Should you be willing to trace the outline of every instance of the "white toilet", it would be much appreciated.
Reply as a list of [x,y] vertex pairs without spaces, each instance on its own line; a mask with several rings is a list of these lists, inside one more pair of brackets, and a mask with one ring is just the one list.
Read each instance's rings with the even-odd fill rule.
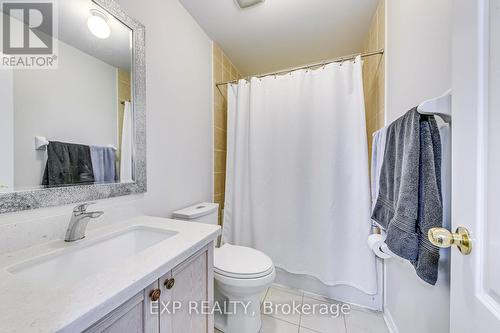
[[[231,314],[221,314],[215,311],[215,327],[225,333],[258,333],[261,326],[260,303],[261,296],[273,282],[276,274],[272,260],[262,252],[251,248],[225,244],[219,248],[215,248],[214,255],[215,299],[222,306],[226,302],[229,306],[228,310]],[[218,224],[218,204],[210,203],[203,203],[188,207],[173,213],[173,217],[177,219],[213,224]],[[245,314],[245,307],[238,302],[244,302],[247,306]],[[232,308],[236,304],[236,311]]]

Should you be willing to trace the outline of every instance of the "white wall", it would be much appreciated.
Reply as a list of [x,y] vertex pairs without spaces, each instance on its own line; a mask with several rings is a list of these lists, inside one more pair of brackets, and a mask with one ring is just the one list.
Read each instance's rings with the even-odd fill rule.
[[148,136],[148,192],[143,203],[146,213],[157,215],[166,216],[174,209],[180,208],[188,203],[212,200],[213,155],[212,123],[212,42],[201,28],[177,0],[117,0],[127,12],[147,26],[147,72]]
[[[451,87],[451,40],[452,0],[389,0],[386,4],[387,43],[386,50],[386,75],[387,113],[386,122],[390,123],[408,110],[426,99],[438,96]],[[449,332],[449,304],[450,300],[449,279],[449,264],[445,257],[440,264],[439,277],[436,286],[431,286],[421,281],[416,275],[414,269],[408,262],[398,259],[386,260],[386,288],[385,311],[400,333],[435,332]]]
[[[13,91],[13,72],[10,70],[0,70],[0,192],[8,188],[12,188],[14,183],[14,134]],[[2,189],[2,185],[7,187]]]
[[111,144],[118,147],[117,120],[118,99],[117,94],[117,72],[116,68],[65,43],[59,41],[59,67],[55,70],[18,70],[14,72],[14,139],[15,155],[14,159],[16,188],[31,188],[41,184],[42,177],[46,161],[46,152],[34,150],[34,136],[44,136],[50,140],[92,145],[106,145]]
[[[212,142],[212,58],[211,41],[177,0],[118,0],[126,11],[145,25],[147,33],[147,122],[148,130],[148,193],[144,195],[132,196],[101,201],[95,209],[104,209],[106,213],[103,220],[93,221],[89,227],[94,228],[107,223],[114,223],[128,217],[143,214],[167,217],[174,210],[193,203],[211,200],[213,167]],[[42,209],[29,212],[0,215],[0,254],[52,239],[63,237],[69,220],[72,205],[58,208]]]
[[451,88],[451,12],[452,0],[403,0],[388,0],[386,7],[387,36],[386,45],[387,66],[386,70],[387,90],[387,113],[386,122],[390,123],[411,108],[417,105],[424,99],[435,97]]

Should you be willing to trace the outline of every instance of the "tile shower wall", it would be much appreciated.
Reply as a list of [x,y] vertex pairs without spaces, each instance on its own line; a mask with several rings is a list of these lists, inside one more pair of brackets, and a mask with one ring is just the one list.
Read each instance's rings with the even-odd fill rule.
[[[372,134],[376,131],[384,126],[385,114],[385,55],[365,58],[363,73],[365,100],[366,119],[368,142],[370,161],[371,161]],[[366,41],[363,48],[363,52],[369,52],[385,48],[385,0],[381,0],[373,17]]]
[[[226,164],[227,146],[226,142],[227,136],[227,86],[216,87],[215,83],[224,81],[233,80],[241,78],[240,72],[236,68],[218,45],[213,42],[213,62],[214,94],[214,146],[214,191],[213,196],[214,202],[219,203],[221,211],[224,207],[225,180],[226,174]],[[220,223],[222,220],[222,214],[220,214]]]

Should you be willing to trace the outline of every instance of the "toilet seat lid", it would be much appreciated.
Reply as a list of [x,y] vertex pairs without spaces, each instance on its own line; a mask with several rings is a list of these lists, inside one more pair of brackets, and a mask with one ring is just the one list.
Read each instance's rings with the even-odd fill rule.
[[255,249],[247,247],[224,244],[221,248],[215,249],[214,258],[214,271],[219,274],[230,277],[239,278],[257,278],[265,276],[271,273],[274,269],[272,260],[265,254]]

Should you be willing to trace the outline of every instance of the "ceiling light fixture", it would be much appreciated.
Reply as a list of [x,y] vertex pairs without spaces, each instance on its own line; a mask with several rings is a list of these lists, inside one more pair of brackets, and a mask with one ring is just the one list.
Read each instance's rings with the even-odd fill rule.
[[247,8],[258,4],[259,3],[266,1],[264,0],[236,0],[237,3],[240,8]]
[[88,27],[92,34],[101,39],[105,39],[109,38],[111,34],[111,30],[108,24],[108,17],[102,12],[96,9],[91,9],[90,12],[91,16],[88,20]]

